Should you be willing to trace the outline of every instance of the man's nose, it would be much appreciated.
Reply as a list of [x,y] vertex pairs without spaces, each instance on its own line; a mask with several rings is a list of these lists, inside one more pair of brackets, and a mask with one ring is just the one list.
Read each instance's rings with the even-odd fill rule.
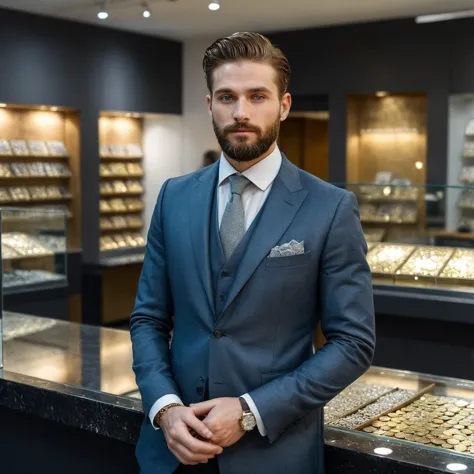
[[242,99],[238,101],[237,100],[234,112],[234,119],[239,122],[243,122],[248,121],[250,117],[249,110],[250,108],[248,103],[246,99]]

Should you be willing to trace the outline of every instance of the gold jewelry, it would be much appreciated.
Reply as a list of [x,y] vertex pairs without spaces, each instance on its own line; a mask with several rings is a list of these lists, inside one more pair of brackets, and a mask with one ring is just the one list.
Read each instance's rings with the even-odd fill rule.
[[164,414],[170,409],[174,407],[184,406],[182,404],[178,403],[171,403],[162,408],[158,413],[155,419],[158,426],[160,426],[161,419]]

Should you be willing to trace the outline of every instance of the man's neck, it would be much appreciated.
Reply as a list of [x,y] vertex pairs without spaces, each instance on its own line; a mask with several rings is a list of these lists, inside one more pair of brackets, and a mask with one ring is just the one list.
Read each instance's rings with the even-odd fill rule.
[[267,152],[254,160],[250,161],[238,161],[233,159],[229,157],[224,153],[224,155],[228,162],[232,165],[234,169],[241,173],[247,170],[261,161],[268,157],[275,149],[277,143],[274,143]]

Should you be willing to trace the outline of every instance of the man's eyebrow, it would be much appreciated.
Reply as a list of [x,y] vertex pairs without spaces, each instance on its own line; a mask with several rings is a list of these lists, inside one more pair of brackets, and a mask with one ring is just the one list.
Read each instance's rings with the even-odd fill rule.
[[[264,86],[259,86],[261,87],[257,87],[249,89],[248,92],[254,93],[261,92],[271,93],[271,90]],[[218,94],[225,93],[229,94],[234,92],[232,89],[228,88],[221,88],[216,90],[215,90],[214,94]]]
[[233,93],[232,89],[228,88],[221,88],[214,91],[215,94],[226,93]]

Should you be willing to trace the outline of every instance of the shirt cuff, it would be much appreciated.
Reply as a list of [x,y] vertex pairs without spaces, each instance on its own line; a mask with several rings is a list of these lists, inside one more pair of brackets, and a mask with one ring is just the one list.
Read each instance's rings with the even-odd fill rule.
[[258,410],[253,400],[249,394],[248,393],[241,396],[244,398],[249,406],[250,409],[254,416],[255,416],[258,429],[261,435],[262,436],[266,436],[267,434],[262,420]]
[[161,428],[155,424],[154,420],[159,411],[166,406],[173,403],[179,403],[184,405],[180,398],[174,394],[169,394],[162,397],[155,402],[149,412],[149,417],[152,425],[155,430],[159,430]]

